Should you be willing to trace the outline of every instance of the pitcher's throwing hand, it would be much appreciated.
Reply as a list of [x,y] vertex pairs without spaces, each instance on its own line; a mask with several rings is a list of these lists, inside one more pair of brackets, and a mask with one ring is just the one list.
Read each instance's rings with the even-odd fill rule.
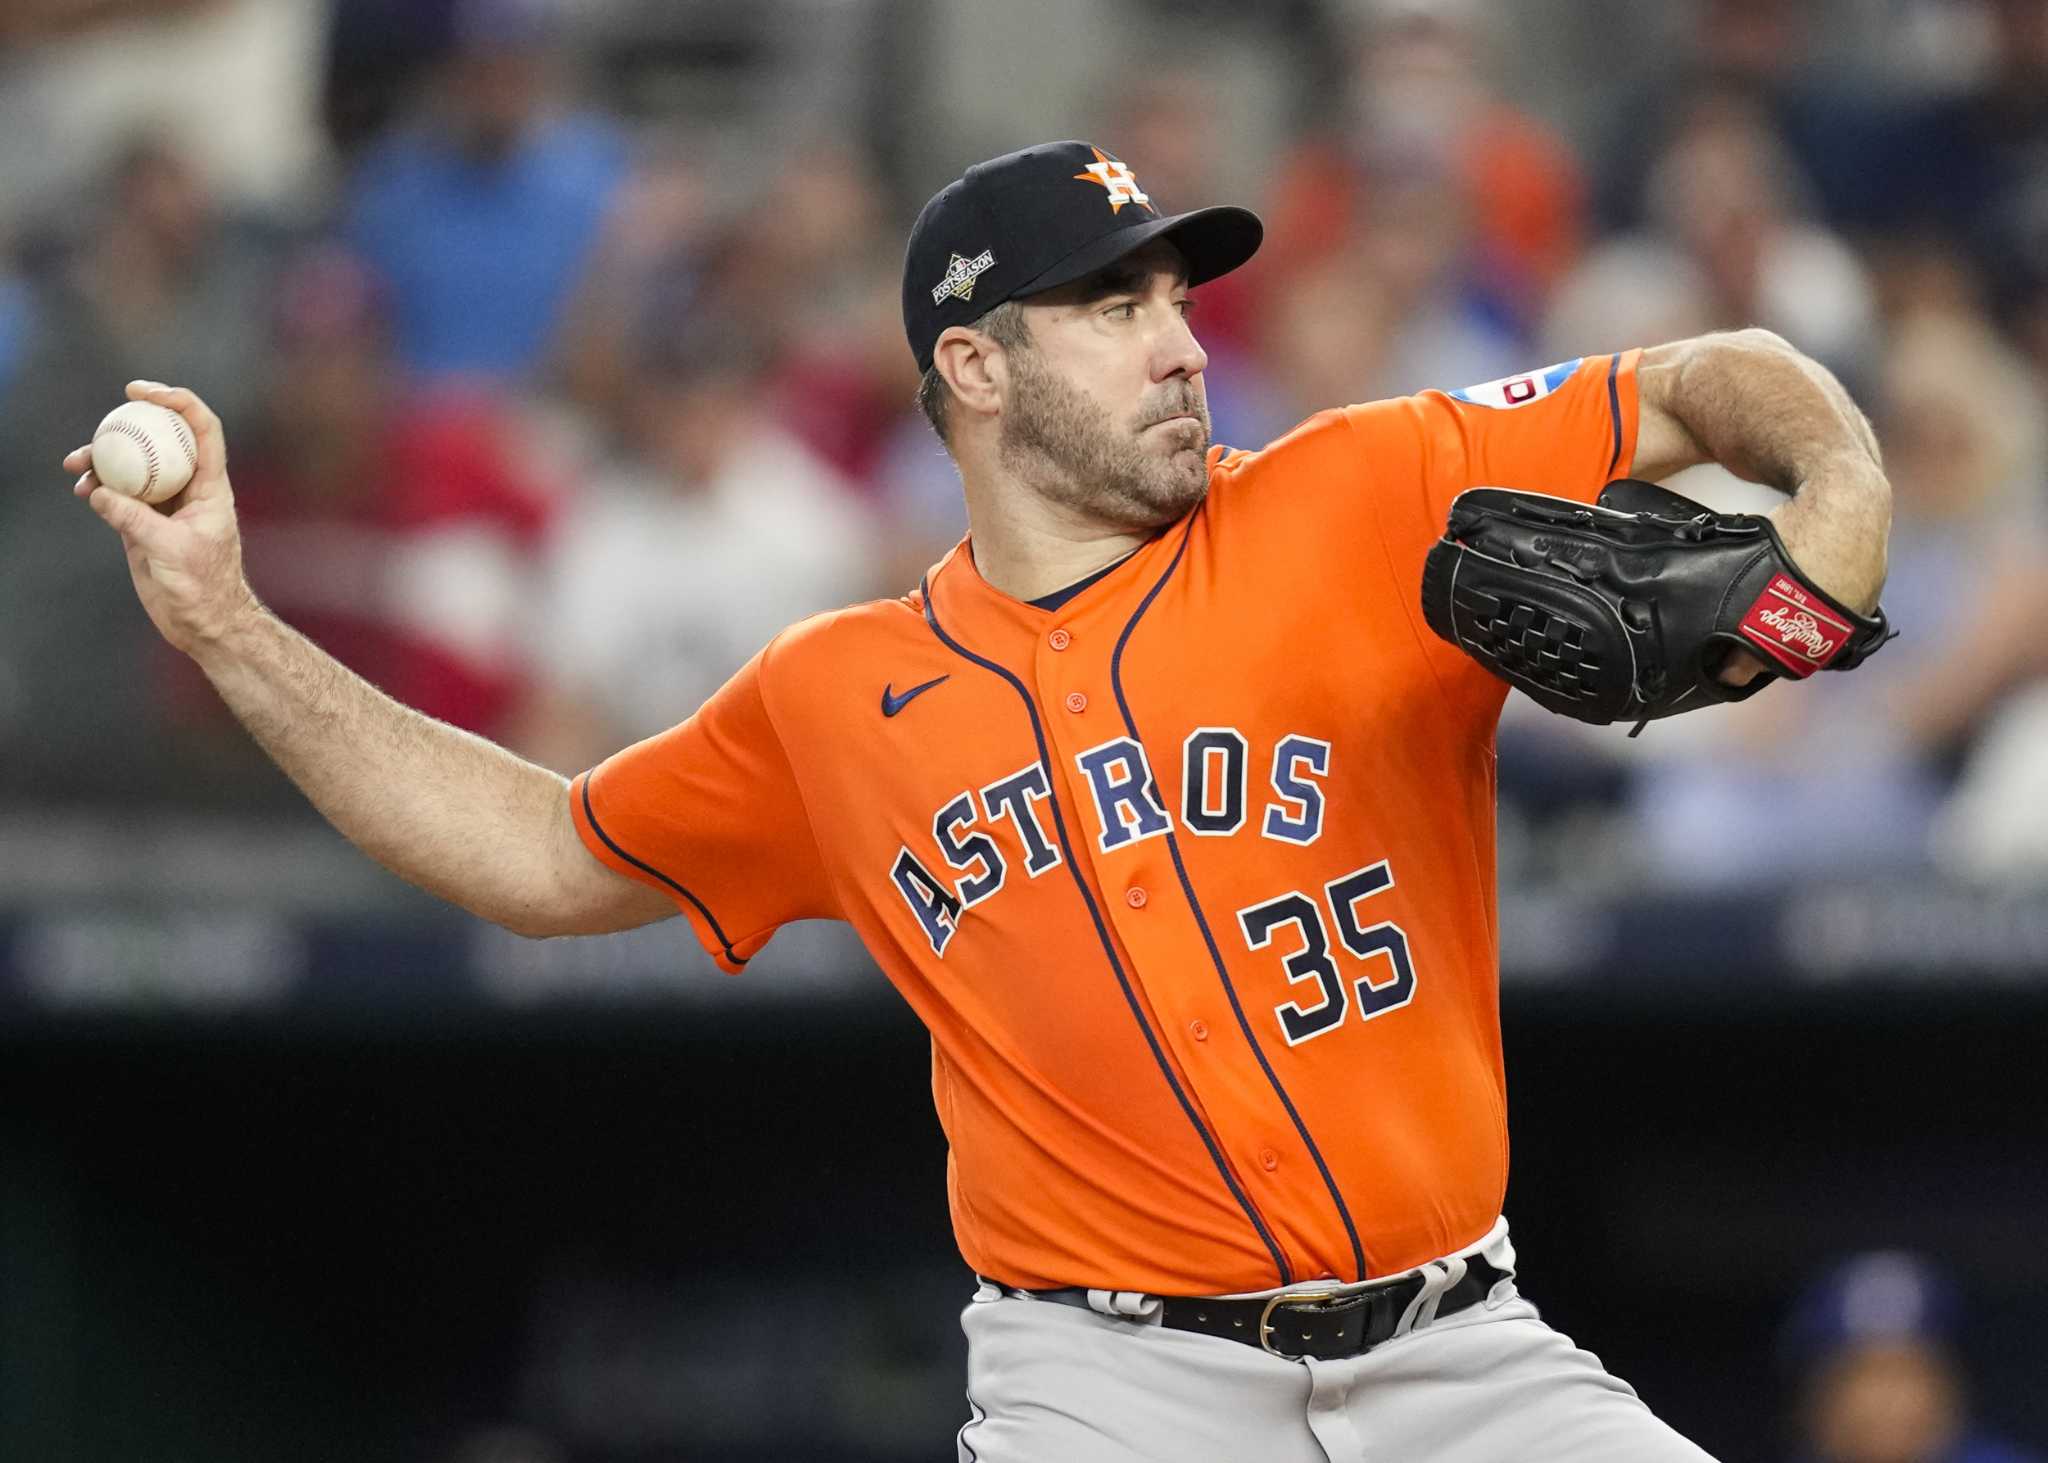
[[133,381],[125,388],[129,400],[155,404],[177,413],[191,431],[196,447],[196,463],[185,489],[161,505],[153,506],[102,485],[92,469],[92,446],[81,446],[64,459],[65,470],[78,475],[73,490],[120,536],[138,595],[155,628],[176,648],[193,655],[222,636],[230,625],[256,602],[243,574],[239,532],[226,465],[226,451],[221,426],[213,412],[191,391],[151,381]]

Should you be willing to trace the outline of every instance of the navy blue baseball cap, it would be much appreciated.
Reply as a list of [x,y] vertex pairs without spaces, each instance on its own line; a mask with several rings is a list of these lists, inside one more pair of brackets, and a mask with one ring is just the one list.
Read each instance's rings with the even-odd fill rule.
[[1264,235],[1261,220],[1247,209],[1220,205],[1169,216],[1155,204],[1123,161],[1084,141],[1043,143],[974,165],[926,203],[910,233],[901,294],[906,334],[921,373],[930,369],[938,336],[950,326],[969,324],[1000,303],[1074,282],[1159,238],[1169,238],[1186,260],[1190,285],[1198,285],[1243,265],[1255,253]]
[[1804,1367],[1848,1348],[1874,1343],[1909,1342],[1943,1345],[1953,1342],[1959,1323],[1959,1300],[1954,1283],[1942,1269],[1922,1256],[1902,1251],[1875,1251],[1854,1255],[1828,1268],[1801,1294],[1780,1336],[1780,1357],[1794,1367]]

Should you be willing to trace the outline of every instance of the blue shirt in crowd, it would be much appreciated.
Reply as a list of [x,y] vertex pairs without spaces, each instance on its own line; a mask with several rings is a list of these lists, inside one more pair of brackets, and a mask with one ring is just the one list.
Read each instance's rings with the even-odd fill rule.
[[613,128],[594,117],[567,117],[542,121],[505,157],[478,162],[430,127],[397,132],[367,155],[349,191],[345,214],[346,235],[393,291],[397,345],[402,361],[417,373],[521,377],[539,366],[628,168],[625,142]]

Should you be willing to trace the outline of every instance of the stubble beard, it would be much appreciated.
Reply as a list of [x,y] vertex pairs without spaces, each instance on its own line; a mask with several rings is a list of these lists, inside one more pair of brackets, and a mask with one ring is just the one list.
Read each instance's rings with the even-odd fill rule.
[[[1051,371],[1029,349],[1010,353],[1012,394],[1002,419],[999,446],[1003,467],[1043,499],[1114,527],[1143,530],[1162,527],[1180,518],[1204,498],[1208,484],[1207,454],[1211,427],[1205,403],[1192,382],[1174,381],[1145,403],[1132,427],[1120,427],[1101,406]],[[1171,439],[1172,453],[1148,450],[1141,434],[1147,424],[1180,412],[1195,413],[1150,434]]]

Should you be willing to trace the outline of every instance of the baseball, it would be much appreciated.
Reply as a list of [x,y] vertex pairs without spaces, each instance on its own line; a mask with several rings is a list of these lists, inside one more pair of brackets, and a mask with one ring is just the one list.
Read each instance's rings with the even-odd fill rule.
[[99,481],[112,490],[153,504],[167,500],[185,487],[196,464],[196,443],[188,423],[176,412],[151,402],[130,401],[110,411],[97,427],[92,442],[92,468]]

